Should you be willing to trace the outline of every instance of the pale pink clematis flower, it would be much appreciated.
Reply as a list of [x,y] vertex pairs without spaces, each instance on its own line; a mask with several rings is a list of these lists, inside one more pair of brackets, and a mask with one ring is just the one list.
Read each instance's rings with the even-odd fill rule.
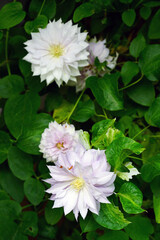
[[43,157],[46,158],[47,162],[55,162],[57,159],[60,153],[65,153],[70,150],[74,150],[77,148],[83,148],[79,140],[79,135],[77,131],[75,131],[75,127],[66,123],[64,124],[59,124],[55,121],[49,124],[49,128],[46,128],[43,133],[42,136],[39,147],[41,152],[43,153]]
[[106,160],[105,151],[91,149],[86,151],[72,152],[71,151],[64,154],[59,155],[58,161],[56,162],[56,166],[48,166],[50,171],[51,179],[44,180],[52,186],[46,191],[51,194],[50,200],[54,200],[53,208],[64,207],[64,211],[65,215],[73,210],[76,220],[78,217],[79,212],[84,219],[86,217],[88,210],[98,215],[100,208],[100,203],[110,203],[107,197],[113,194],[115,188],[113,183],[116,177],[116,175],[112,172],[110,172],[110,166]]

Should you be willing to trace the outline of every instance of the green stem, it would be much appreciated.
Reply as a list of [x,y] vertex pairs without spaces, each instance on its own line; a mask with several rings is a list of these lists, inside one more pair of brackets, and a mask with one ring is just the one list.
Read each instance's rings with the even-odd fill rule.
[[41,13],[43,9],[44,5],[46,1],[47,0],[43,0],[43,2],[39,11],[38,15],[37,15],[38,17]]
[[143,129],[134,136],[133,139],[134,139],[144,131],[150,127],[150,125],[149,125]]
[[129,158],[136,159],[142,161],[142,158],[140,158],[133,156],[128,156]]
[[7,67],[8,75],[11,75],[10,64],[9,66],[8,55],[8,43],[9,33],[9,29],[7,29],[6,34],[5,48],[5,55],[6,63]]
[[29,207],[33,206],[33,204],[29,204],[24,206],[23,205],[22,210],[23,210]]
[[160,138],[160,135],[151,135],[148,137],[155,138]]
[[106,118],[106,116],[97,114],[96,112],[95,115],[95,116],[99,117]]
[[78,104],[86,89],[84,89],[81,93],[74,106],[68,116],[66,121],[69,122],[69,120],[72,115]]
[[102,108],[105,118],[108,119],[107,115],[104,109],[105,108]]
[[121,91],[130,87],[136,84],[141,81],[144,75],[142,74],[140,78],[136,81],[124,87],[119,89],[119,91]]

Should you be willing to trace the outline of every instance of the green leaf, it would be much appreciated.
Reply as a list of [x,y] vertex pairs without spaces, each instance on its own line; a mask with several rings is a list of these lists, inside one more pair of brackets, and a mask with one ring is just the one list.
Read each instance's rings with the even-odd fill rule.
[[5,77],[0,80],[0,97],[4,98],[8,98],[21,92],[24,91],[24,82],[22,78],[20,76],[16,75],[10,75]]
[[[41,82],[40,83],[40,78],[36,76],[30,76],[30,75],[29,76],[25,78],[25,81],[28,87],[33,93],[35,92],[39,92],[46,86],[46,82],[45,81]],[[31,73],[31,70],[29,70],[29,74],[32,74]]]
[[36,115],[34,119],[32,120],[32,124],[27,125],[23,133],[19,138],[17,144],[18,148],[27,153],[36,155],[40,154],[39,150],[39,146],[41,138],[41,136],[45,128],[47,128],[50,122],[54,120],[52,118],[49,114],[41,113],[37,115]]
[[83,131],[82,129],[78,131],[79,139],[81,143],[85,148],[87,150],[91,149],[90,140],[90,135],[87,131]]
[[41,238],[39,239],[46,240],[50,239],[52,240],[56,238],[56,228],[53,226],[48,225],[45,220],[44,217],[39,219],[39,225],[38,223],[39,227],[39,230],[38,237],[43,237]]
[[49,112],[50,112],[55,109],[59,107],[62,103],[63,99],[58,90],[56,88],[57,91],[53,92],[55,93],[49,93],[46,98],[45,103],[45,107],[48,113]]
[[159,33],[160,25],[160,8],[156,13],[152,19],[152,20],[149,27],[148,36],[150,39],[159,39],[160,37],[160,31]]
[[65,100],[64,100],[60,106],[54,110],[53,117],[53,119],[59,123],[64,122],[62,121],[66,120],[72,109],[74,105],[70,103]]
[[80,228],[81,226],[82,233],[94,231],[96,231],[94,230],[100,227],[94,219],[93,216],[88,214],[86,218],[84,219],[80,218],[79,220],[80,222]]
[[131,55],[136,58],[139,57],[140,54],[145,47],[146,45],[146,41],[143,35],[141,34],[143,33],[139,33],[136,38],[133,39],[130,45],[129,50]]
[[48,20],[46,16],[42,15],[38,16],[37,15],[37,19],[36,17],[33,21],[30,21],[26,22],[24,28],[26,32],[26,33],[31,34],[33,32],[38,32],[38,29],[41,28],[42,28],[42,29],[46,27],[48,23]]
[[107,232],[103,234],[103,235],[98,238],[98,240],[129,240],[128,234],[123,231],[107,231]]
[[137,64],[137,63],[132,62],[128,61],[129,62],[124,62],[126,63],[122,66],[121,73],[122,80],[124,84],[125,85],[129,84],[132,80],[134,76],[136,76],[139,72],[139,68]]
[[92,3],[85,3],[81,4],[79,7],[78,6],[74,12],[73,16],[73,20],[75,23],[78,22],[84,18],[89,17],[93,15],[95,11],[94,6]]
[[33,167],[33,161],[32,156],[29,155],[23,152],[16,147],[12,146],[9,151],[8,156],[8,160],[9,166],[14,175],[18,178],[22,180],[25,180],[34,174]]
[[26,77],[31,76],[31,64],[28,62],[24,60],[20,59],[19,62],[19,68],[23,76]]
[[27,212],[23,212],[22,219],[22,223],[20,228],[21,232],[22,232],[26,235],[33,237],[35,237],[37,235],[38,231],[38,220],[37,213],[32,211],[25,211]]
[[21,208],[20,204],[15,201],[11,200],[1,200],[0,203],[0,216],[7,216],[9,218],[13,219],[13,220],[17,218],[20,214],[22,209]]
[[125,24],[130,27],[132,26],[134,22],[136,17],[136,13],[134,9],[129,9],[127,10],[122,13],[122,19]]
[[128,4],[132,2],[134,0],[120,0],[121,3]]
[[124,218],[123,213],[119,210],[120,209],[112,204],[101,204],[101,208],[99,214],[100,215],[93,214],[93,216],[96,222],[100,225],[106,228],[113,230],[118,230],[122,229],[127,226],[130,222]]
[[118,83],[119,73],[116,73],[112,74],[107,74],[103,76],[105,77],[99,78],[93,76],[88,78],[86,82],[86,86],[92,90],[92,92],[96,99],[98,103],[101,107],[111,111],[114,111],[123,109],[123,102],[121,96],[119,95],[118,88]]
[[[41,14],[46,16],[49,19],[51,19],[55,17],[56,11],[56,1],[54,0],[46,0],[41,12]],[[39,12],[41,8],[43,2],[42,2],[38,0],[33,0],[30,2],[29,9],[29,14],[31,18],[35,18],[35,17]]]
[[158,1],[150,1],[142,4],[145,6],[150,7],[155,7],[160,6],[160,2]]
[[148,159],[146,163],[142,166],[141,171],[141,175],[144,181],[149,182],[151,182],[154,178],[155,177],[159,175],[160,175],[160,154],[158,154]]
[[7,158],[7,156],[10,146],[11,148],[11,143],[9,134],[5,133],[7,132],[1,131],[0,132],[0,163],[4,162]]
[[107,120],[103,120],[93,125],[92,130],[92,146],[93,146],[99,149],[106,149],[111,143],[111,142],[120,137],[122,137],[124,136],[122,132],[117,129],[116,129],[113,127],[112,126],[114,125],[115,119],[112,120],[108,119]]
[[152,12],[150,7],[147,7],[145,6],[140,9],[140,14],[143,19],[146,20],[150,17],[151,13]]
[[130,182],[128,183],[124,183],[121,187],[119,192],[118,195],[120,198],[121,203],[123,208],[125,212],[132,214],[142,213],[144,211],[141,207],[143,199],[143,195],[142,193],[137,186]]
[[10,172],[8,168],[2,167],[1,166],[0,173],[0,184],[5,191],[14,199],[19,202],[21,202],[22,201],[24,197],[23,186],[23,182],[18,179]]
[[10,198],[8,194],[3,190],[0,190],[0,201],[3,200],[9,200]]
[[[61,18],[63,22],[66,22],[69,18],[73,12],[75,8],[75,4],[76,4],[75,0],[64,0],[66,1],[61,2],[63,1],[58,1],[57,4],[57,8],[56,15],[57,19]],[[67,8],[67,12],[66,10]]]
[[63,208],[52,208],[53,206],[53,201],[49,201],[46,206],[45,209],[45,218],[47,223],[51,225],[54,225],[58,223],[62,217],[63,215]]
[[7,29],[17,25],[18,24],[24,19],[26,14],[22,9],[22,4],[19,2],[14,2],[6,4],[1,8],[0,13],[0,20],[1,18],[0,25],[0,29]]
[[160,176],[159,176],[155,178],[154,179],[151,183],[151,187],[153,194],[153,206],[155,215],[156,221],[159,225],[160,221],[160,187],[159,189],[160,183]]
[[155,92],[153,84],[151,82],[147,81],[144,80],[133,86],[127,90],[127,93],[130,98],[137,103],[142,105],[145,106],[151,106],[155,98]]
[[142,145],[137,142],[136,142],[132,139],[125,137],[120,137],[122,138],[115,139],[108,147],[106,151],[106,156],[108,161],[114,168],[116,170],[120,169],[123,162],[132,152],[136,154],[139,154],[143,152],[144,148],[142,148]]
[[130,217],[129,219],[132,223],[125,228],[125,230],[129,235],[132,240],[149,240],[150,233],[151,234],[152,234],[154,229],[153,228],[153,227],[149,219],[147,218],[142,217],[138,216],[133,216],[135,217]]
[[106,119],[108,120],[103,120],[96,123],[92,126],[92,146],[96,147],[97,148],[104,149],[104,148],[106,144],[107,139],[106,135],[107,131],[110,127],[114,125],[115,119],[111,120],[112,119]]
[[160,44],[153,44],[145,47],[140,56],[139,63],[139,65],[143,73],[149,80],[154,81],[159,80],[160,74]]
[[149,125],[150,124],[151,126],[155,126],[160,127],[160,110],[159,112],[160,106],[160,97],[159,97],[155,99],[152,104],[148,110],[145,115],[145,119]]
[[[18,219],[21,212],[21,208],[20,204],[12,200],[1,200],[0,203],[0,232],[1,240],[11,239],[12,240],[17,239],[15,240],[20,240],[21,239],[16,238],[14,238],[18,229],[17,228],[17,224],[13,221]],[[22,237],[21,240],[25,240]]]
[[35,94],[25,93],[27,94],[21,95],[17,95],[10,98],[8,100],[5,105],[4,112],[4,116],[6,124],[11,133],[15,138],[19,138],[25,129],[27,125],[31,124],[33,117],[37,109],[37,99],[38,101],[38,106],[39,104],[39,98],[40,97]]
[[95,107],[93,101],[89,99],[90,100],[84,101],[85,102],[80,101],[77,106],[71,117],[71,119],[72,119],[78,122],[85,122],[92,117],[95,113]]
[[30,178],[26,180],[24,184],[24,191],[27,198],[31,203],[35,206],[39,205],[40,203],[43,199],[45,193],[45,189],[43,184],[38,180],[33,178]]

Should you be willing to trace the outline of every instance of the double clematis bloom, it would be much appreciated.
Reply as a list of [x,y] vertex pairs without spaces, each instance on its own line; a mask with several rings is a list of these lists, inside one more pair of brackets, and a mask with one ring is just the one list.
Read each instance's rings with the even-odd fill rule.
[[79,139],[79,136],[78,131],[75,131],[75,127],[66,123],[61,125],[54,121],[49,124],[49,128],[46,128],[42,135],[39,147],[41,152],[43,153],[43,157],[47,159],[45,160],[48,162],[55,162],[57,159],[60,153],[66,153],[66,152],[71,150],[73,151],[77,148],[83,148]]
[[107,162],[105,152],[101,150],[90,149],[86,151],[78,150],[74,152],[72,151],[66,152],[66,154],[60,154],[56,163],[56,166],[48,166],[50,172],[51,178],[45,181],[52,186],[46,191],[51,194],[50,200],[54,200],[53,208],[64,207],[64,211],[65,215],[73,210],[76,220],[78,217],[79,212],[84,219],[86,217],[88,210],[98,215],[100,208],[100,203],[109,203],[108,197],[113,194],[114,190],[114,182],[116,175],[112,172],[110,172],[110,166]]
[[88,44],[86,40],[87,33],[81,33],[78,25],[72,25],[72,21],[69,21],[64,24],[61,20],[50,22],[45,29],[39,29],[39,33],[31,33],[32,39],[25,42],[26,47],[25,48],[28,52],[24,59],[32,64],[32,71],[34,76],[40,75],[41,81],[47,80],[47,85],[55,81],[59,87],[64,81],[66,83],[70,80],[76,82],[76,77],[80,75],[79,67],[83,67],[89,65],[87,60],[89,54],[87,50]]

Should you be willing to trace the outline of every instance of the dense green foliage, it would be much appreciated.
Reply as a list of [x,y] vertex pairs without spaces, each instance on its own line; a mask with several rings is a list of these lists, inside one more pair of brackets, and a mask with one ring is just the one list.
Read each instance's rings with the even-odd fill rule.
[[[81,239],[94,240],[150,240],[160,240],[160,234],[160,100],[160,46],[159,42],[160,34],[160,2],[147,0],[54,0],[30,0],[28,6],[17,1],[5,4],[0,10],[0,107],[3,111],[0,115],[0,240],[25,240],[29,239],[48,240],[58,239],[69,240]],[[81,217],[76,223],[72,213],[64,216],[62,208],[52,209],[53,202],[48,200],[49,196],[45,191],[49,185],[42,181],[50,176],[45,161],[39,151],[39,143],[44,130],[53,119],[60,123],[66,120],[75,125],[76,129],[82,129],[89,132],[92,148],[106,150],[106,157],[117,177],[115,183],[115,194],[110,197],[111,204],[102,204],[99,215],[89,213],[84,221]],[[99,39],[107,39],[107,45],[111,50],[111,54],[119,53],[118,62],[115,69],[103,76],[92,76],[87,79],[86,89],[81,95],[75,91],[75,87],[64,85],[58,88],[55,82],[48,86],[44,82],[40,84],[40,78],[32,76],[31,65],[22,59],[26,54],[23,43],[30,38],[30,32],[37,32],[39,28],[45,28],[49,20],[60,18],[65,22],[71,19],[81,27],[82,31],[87,30],[89,36]],[[124,163],[131,162],[141,174],[135,176],[128,182],[119,177],[121,172],[129,172]],[[97,68],[101,67],[96,61]]]

